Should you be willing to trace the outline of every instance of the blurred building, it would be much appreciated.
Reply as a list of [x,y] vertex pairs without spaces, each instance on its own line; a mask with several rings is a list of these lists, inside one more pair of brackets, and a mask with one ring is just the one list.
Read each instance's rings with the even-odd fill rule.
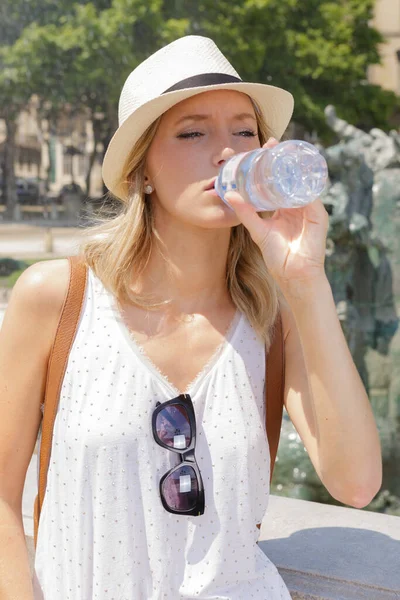
[[[16,149],[15,153],[16,157],[17,176],[26,177],[35,177],[39,176],[39,171],[41,160],[41,144],[38,138],[36,124],[28,109],[19,115],[16,142]],[[4,121],[0,119],[0,160],[4,149],[4,142],[6,135],[6,129]]]
[[368,73],[368,78],[371,83],[377,84],[400,95],[400,0],[376,0],[375,5],[375,15],[372,23],[381,33],[385,37],[385,42],[380,49],[382,64],[371,66]]
[[[57,123],[56,131],[52,132],[49,123],[38,114],[37,100],[33,97],[27,107],[19,115],[17,122],[15,157],[15,173],[17,178],[40,183],[43,190],[48,181],[48,193],[56,196],[63,186],[75,182],[85,191],[90,157],[94,144],[93,133],[91,122],[83,115],[71,115],[65,114]],[[98,157],[91,170],[89,195],[93,196],[102,195],[101,163]],[[5,122],[0,118],[0,164],[1,166],[6,136]],[[98,148],[100,157],[103,149]]]

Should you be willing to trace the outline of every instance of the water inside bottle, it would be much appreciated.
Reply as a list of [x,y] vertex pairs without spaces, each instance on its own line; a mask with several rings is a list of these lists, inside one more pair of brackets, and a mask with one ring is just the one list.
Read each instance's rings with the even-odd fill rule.
[[276,147],[278,149],[280,145],[283,149],[277,152],[272,162],[271,169],[275,188],[278,194],[283,197],[288,205],[295,206],[302,206],[317,198],[321,194],[325,187],[328,173],[325,160],[318,152],[315,147],[305,142],[294,142],[289,141],[283,143]]
[[257,211],[274,210],[280,208],[292,208],[301,207],[315,200],[324,190],[328,176],[328,171],[326,162],[315,146],[300,140],[289,140],[269,149],[260,149],[236,155],[229,160],[222,168],[215,184],[215,189],[225,203],[229,206],[225,198],[225,193],[236,188],[243,196],[246,202],[251,203]]

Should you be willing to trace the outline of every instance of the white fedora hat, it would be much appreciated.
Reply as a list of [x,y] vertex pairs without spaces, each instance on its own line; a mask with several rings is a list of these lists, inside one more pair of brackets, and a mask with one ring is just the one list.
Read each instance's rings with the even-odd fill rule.
[[293,96],[287,91],[277,87],[264,84],[244,82],[212,40],[201,36],[186,36],[173,42],[156,52],[138,66],[128,77],[123,87],[119,102],[119,127],[112,139],[105,155],[102,171],[104,181],[108,189],[118,197],[124,199],[127,194],[127,186],[122,180],[122,171],[132,148],[149,126],[161,115],[174,105],[187,98],[203,92],[220,89],[234,90],[245,93],[257,103],[274,138],[280,139],[288,125],[292,115],[294,103]]

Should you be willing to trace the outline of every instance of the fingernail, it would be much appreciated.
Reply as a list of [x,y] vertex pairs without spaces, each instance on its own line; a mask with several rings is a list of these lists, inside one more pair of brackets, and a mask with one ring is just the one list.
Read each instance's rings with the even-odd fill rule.
[[228,191],[225,195],[225,199],[229,202],[232,202],[238,204],[245,204],[245,201],[241,198],[236,195],[236,194],[229,192]]
[[[226,193],[225,196],[225,200],[230,204],[232,200],[229,193]],[[235,197],[233,195],[233,202],[235,201]]]

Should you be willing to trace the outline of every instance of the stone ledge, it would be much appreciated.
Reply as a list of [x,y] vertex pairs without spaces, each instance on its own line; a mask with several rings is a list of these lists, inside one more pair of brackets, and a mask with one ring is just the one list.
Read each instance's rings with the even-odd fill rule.
[[359,510],[279,497],[271,496],[268,510],[260,531],[259,546],[278,568],[292,595],[293,600],[400,600],[400,518]]
[[371,586],[366,586],[357,582],[342,582],[333,578],[310,573],[297,572],[293,570],[282,568],[278,569],[290,592],[293,600],[381,600],[398,600],[400,597],[400,593],[390,591],[384,589]]

